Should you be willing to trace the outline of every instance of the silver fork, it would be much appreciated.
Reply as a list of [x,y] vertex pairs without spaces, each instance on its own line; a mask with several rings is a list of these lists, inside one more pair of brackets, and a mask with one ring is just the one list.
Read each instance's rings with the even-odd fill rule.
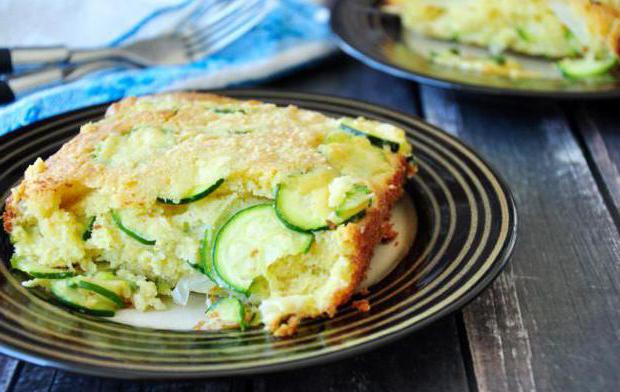
[[[10,102],[23,93],[48,84],[72,80],[69,76],[83,73],[80,65],[86,63],[101,62],[102,66],[90,65],[87,69],[100,70],[105,68],[104,64],[114,64],[119,67],[120,61],[136,66],[174,65],[192,62],[214,53],[229,45],[259,23],[268,13],[274,5],[274,0],[215,0],[199,3],[192,13],[178,23],[172,31],[155,38],[138,41],[123,47],[80,50],[71,50],[65,47],[43,48],[22,48],[10,50],[10,69],[17,65],[28,65],[44,63],[68,64],[68,66],[48,68],[22,75],[9,77],[4,81],[0,81],[0,103]],[[3,56],[0,51],[0,63]],[[8,50],[4,49],[5,58]]]
[[154,38],[143,40],[119,48],[79,49],[72,50],[62,46],[42,48],[24,48],[2,49],[4,62],[0,61],[0,72],[9,72],[19,66],[45,63],[80,62],[114,58],[132,62],[141,66],[166,65],[180,64],[192,61],[215,52],[230,43],[256,25],[267,13],[273,4],[273,0],[213,0],[200,2],[190,14],[179,22],[170,32]]

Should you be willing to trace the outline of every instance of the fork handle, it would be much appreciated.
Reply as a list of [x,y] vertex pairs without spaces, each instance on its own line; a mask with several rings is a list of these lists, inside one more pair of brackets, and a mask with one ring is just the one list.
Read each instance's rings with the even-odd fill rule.
[[14,101],[16,97],[23,94],[50,84],[57,83],[63,81],[65,77],[65,73],[63,69],[59,67],[50,67],[24,74],[9,77],[5,81],[0,80],[0,104],[9,103]]
[[1,81],[0,79],[0,104],[5,103],[9,103],[15,100],[15,94],[10,86],[7,81]]
[[68,61],[70,57],[70,51],[65,46],[56,46],[52,47],[34,47],[12,48],[0,48],[0,73],[10,73],[14,71],[16,67],[23,65],[33,65],[55,63],[60,63]]

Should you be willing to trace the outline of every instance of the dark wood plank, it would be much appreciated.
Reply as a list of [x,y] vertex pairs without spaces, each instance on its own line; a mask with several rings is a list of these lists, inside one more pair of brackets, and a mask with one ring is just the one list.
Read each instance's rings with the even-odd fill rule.
[[129,382],[127,386],[129,388],[123,388],[123,381],[115,380],[83,375],[57,370],[54,374],[48,390],[50,392],[64,392],[87,391],[113,391],[136,392],[141,391],[141,384]]
[[316,66],[272,82],[266,85],[268,88],[319,93],[347,97],[372,102],[412,114],[416,114],[419,108],[415,85],[398,78],[387,75],[362,65],[353,60],[342,55],[337,55]]
[[500,391],[526,390],[595,391],[615,390],[620,384],[620,312],[620,266],[617,259],[620,254],[620,237],[578,143],[569,129],[568,122],[556,105],[537,101],[471,97],[425,87],[421,89],[424,112],[430,121],[449,130],[474,147],[497,167],[514,191],[519,209],[520,226],[518,243],[510,265],[493,286],[464,310],[464,319],[479,390]]
[[10,385],[12,385],[18,369],[19,361],[5,356],[0,356],[0,391],[4,391],[8,389]]
[[573,117],[578,132],[583,141],[593,165],[593,169],[597,172],[609,202],[616,211],[616,219],[620,222],[620,110],[618,110],[618,100],[605,101],[568,106],[567,111]]
[[387,346],[365,354],[330,364],[255,378],[253,388],[256,392],[279,391],[309,392],[320,391],[430,391],[434,392],[453,391],[467,391],[467,384],[465,371],[459,350],[459,337],[456,331],[454,317],[449,317],[420,331]]
[[143,383],[143,390],[150,392],[162,392],[191,391],[218,392],[245,392],[250,390],[250,380],[241,378],[236,379],[204,380],[198,380],[170,382],[160,382],[156,381]]
[[249,390],[250,379],[220,379],[177,381],[142,381],[120,380],[83,375],[32,365],[26,363],[17,376],[12,391],[37,391],[60,392],[91,391],[147,392],[189,391],[220,392],[244,392]]
[[16,379],[10,392],[29,392],[48,391],[53,383],[56,374],[56,370],[51,368],[45,368],[28,363],[24,363],[20,368],[16,375]]

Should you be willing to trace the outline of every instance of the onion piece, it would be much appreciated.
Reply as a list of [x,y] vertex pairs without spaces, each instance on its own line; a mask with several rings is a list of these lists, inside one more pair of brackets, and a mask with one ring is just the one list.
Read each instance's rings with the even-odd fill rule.
[[184,306],[187,304],[189,298],[190,292],[202,293],[205,294],[209,292],[215,285],[207,276],[197,273],[193,274],[180,279],[171,294],[173,301],[177,304]]

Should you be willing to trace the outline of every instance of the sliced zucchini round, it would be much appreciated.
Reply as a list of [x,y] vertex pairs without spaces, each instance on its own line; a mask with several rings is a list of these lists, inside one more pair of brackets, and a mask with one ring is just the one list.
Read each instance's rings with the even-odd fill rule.
[[87,226],[85,230],[82,235],[82,239],[85,241],[89,240],[91,238],[92,234],[93,227],[96,220],[96,216],[91,216],[88,220]]
[[142,236],[132,229],[129,228],[123,224],[122,219],[120,215],[117,211],[112,211],[112,218],[114,222],[121,231],[137,241],[145,245],[149,245],[150,246],[155,245],[156,241],[154,240],[147,239]]
[[330,205],[330,199],[332,190],[330,185],[341,178],[333,170],[319,169],[303,174],[289,177],[285,182],[279,185],[276,195],[275,209],[278,216],[286,225],[296,231],[307,232],[322,230],[345,223],[358,216],[372,204],[372,193],[366,185],[360,184],[349,184],[347,189],[336,201],[337,205]]
[[343,220],[347,220],[357,215],[362,212],[370,206],[372,202],[372,193],[367,186],[360,184],[355,184],[351,190],[346,193],[345,197],[335,211],[336,215]]
[[178,199],[162,197],[158,197],[157,201],[164,204],[175,205],[179,205],[188,204],[199,200],[207,196],[212,193],[221,186],[225,179],[221,178],[209,185],[203,190],[195,194],[185,197]]
[[124,307],[131,296],[133,289],[130,283],[125,280],[113,277],[109,278],[101,275],[96,275],[92,277],[83,277],[83,276],[72,278],[73,282],[80,288],[94,292],[104,297],[113,302],[120,307]]
[[333,211],[328,205],[329,199],[329,183],[338,176],[338,171],[327,169],[317,169],[307,173],[290,176],[278,186],[276,193],[275,209],[278,216],[289,228],[302,232],[307,232],[328,229],[330,225],[330,217]]
[[395,153],[399,151],[400,147],[400,142],[393,139],[388,135],[382,133],[377,130],[363,129],[355,126],[349,122],[344,121],[340,124],[340,128],[345,131],[357,136],[365,136],[369,140],[371,144],[381,148],[388,147],[390,151]]
[[558,62],[557,65],[562,74],[566,77],[572,79],[582,79],[589,78],[606,74],[618,63],[615,57],[610,57],[605,59],[584,58],[576,59],[564,59]]
[[75,276],[75,272],[64,269],[42,266],[30,261],[27,261],[20,257],[13,257],[11,260],[11,267],[18,270],[34,278],[45,279],[63,279]]
[[264,276],[259,276],[254,279],[247,291],[247,295],[250,301],[254,303],[259,303],[263,300],[269,297],[270,291],[269,283]]
[[312,234],[295,231],[288,228],[278,218],[271,204],[260,204],[240,210],[228,220],[217,233],[214,243],[212,256],[214,269],[217,276],[227,288],[247,295],[248,289],[256,277],[262,275],[269,264],[280,258],[306,252],[310,247],[314,238]]
[[115,292],[119,295],[125,298],[129,298],[132,293],[138,289],[138,285],[134,282],[129,280],[118,277],[113,272],[109,271],[101,271],[94,274],[93,278],[99,281],[105,281],[105,285],[111,290]]
[[113,317],[118,306],[113,302],[101,295],[92,291],[83,289],[77,286],[77,284],[70,279],[64,279],[62,280],[56,280],[52,282],[50,287],[52,295],[62,304],[83,313],[97,316],[108,317]]
[[216,278],[213,272],[212,253],[212,248],[214,232],[212,228],[207,228],[204,233],[202,240],[201,240],[199,252],[200,256],[200,262],[201,272],[205,274],[215,283],[217,283]]
[[246,317],[245,307],[238,298],[231,297],[220,299],[207,308],[206,314],[207,318],[214,319],[221,322],[225,326],[238,326],[243,331],[247,326],[245,318]]
[[125,307],[125,302],[122,298],[112,291],[100,285],[84,279],[77,280],[78,287],[82,289],[91,291],[102,296],[115,303],[119,307]]

